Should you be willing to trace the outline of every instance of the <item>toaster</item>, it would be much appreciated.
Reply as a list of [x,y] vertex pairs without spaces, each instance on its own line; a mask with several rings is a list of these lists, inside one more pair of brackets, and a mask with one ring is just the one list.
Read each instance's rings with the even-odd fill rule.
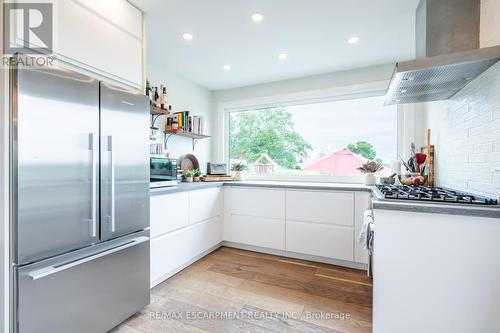
[[227,165],[222,163],[218,164],[208,162],[207,165],[207,175],[226,175],[227,173]]

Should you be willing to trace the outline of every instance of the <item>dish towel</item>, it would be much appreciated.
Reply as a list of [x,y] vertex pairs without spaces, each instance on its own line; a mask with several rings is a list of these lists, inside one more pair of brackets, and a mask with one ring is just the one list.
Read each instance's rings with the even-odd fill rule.
[[362,244],[365,249],[370,251],[373,247],[373,232],[374,226],[373,211],[372,209],[368,209],[364,211],[363,224],[358,237],[358,242]]

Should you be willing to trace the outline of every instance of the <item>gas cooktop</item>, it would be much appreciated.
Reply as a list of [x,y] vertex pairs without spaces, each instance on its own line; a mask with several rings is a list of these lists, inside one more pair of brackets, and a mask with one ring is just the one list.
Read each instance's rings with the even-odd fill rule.
[[489,198],[439,187],[410,186],[398,185],[377,185],[377,195],[381,198],[386,199],[422,201],[422,202],[445,203],[480,205],[497,205],[498,203],[496,199]]

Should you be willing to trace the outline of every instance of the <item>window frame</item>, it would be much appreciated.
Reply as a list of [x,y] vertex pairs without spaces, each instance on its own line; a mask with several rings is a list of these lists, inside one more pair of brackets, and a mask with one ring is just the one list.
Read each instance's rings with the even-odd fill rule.
[[[215,156],[217,156],[218,160],[229,165],[229,123],[230,113],[235,112],[241,112],[265,108],[282,107],[357,99],[384,96],[388,85],[389,81],[378,81],[315,91],[309,91],[280,95],[238,100],[218,104],[217,124],[219,128]],[[298,176],[280,175],[272,174],[268,175],[246,174],[244,180],[273,181],[304,182],[347,183],[364,183],[364,179],[363,175],[357,176],[332,176],[326,175],[304,176]],[[415,119],[413,110],[398,104],[397,111],[397,151],[398,155],[405,156],[407,151],[404,148],[407,142],[413,142],[415,134],[414,128],[415,124]]]

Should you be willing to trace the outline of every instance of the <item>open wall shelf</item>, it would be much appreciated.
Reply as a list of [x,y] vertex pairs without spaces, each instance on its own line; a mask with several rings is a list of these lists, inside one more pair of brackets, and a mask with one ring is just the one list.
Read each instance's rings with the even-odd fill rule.
[[153,115],[166,115],[170,114],[168,110],[162,109],[152,105],[150,105],[150,114]]
[[184,137],[192,139],[192,143],[193,151],[194,151],[196,143],[200,140],[210,138],[211,136],[193,133],[189,132],[185,132],[179,131],[177,132],[165,131],[166,136],[165,141],[165,148],[169,147],[168,146],[168,142],[171,137],[175,135],[177,136]]

